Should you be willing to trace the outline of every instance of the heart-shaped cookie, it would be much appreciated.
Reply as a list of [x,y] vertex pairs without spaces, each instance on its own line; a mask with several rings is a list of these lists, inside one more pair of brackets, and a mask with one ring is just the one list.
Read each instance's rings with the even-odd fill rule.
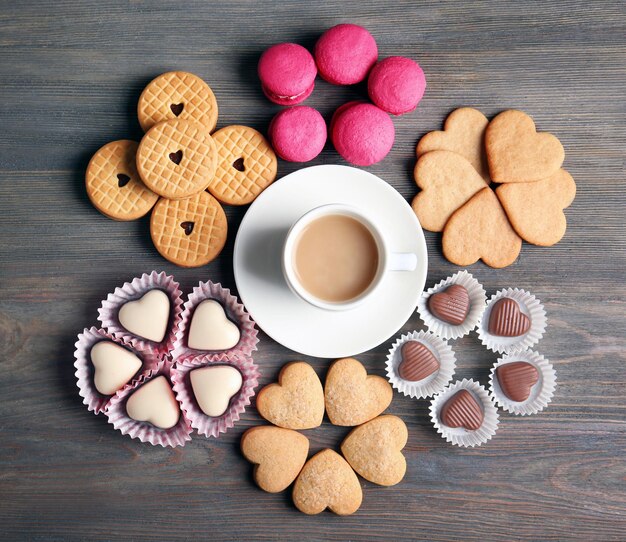
[[354,358],[346,358],[335,361],[331,366],[326,377],[324,393],[327,414],[332,424],[342,426],[353,426],[362,424],[376,417],[388,407],[392,399],[392,389],[387,380],[381,377],[367,374],[365,367]]
[[453,152],[466,158],[486,182],[490,182],[488,167],[484,144],[484,133],[490,121],[480,111],[467,107],[454,110],[446,119],[443,131],[435,131],[427,133],[419,142],[416,150],[418,158],[428,152],[439,150],[445,150]]
[[196,307],[192,317],[187,341],[189,348],[201,350],[225,350],[233,347],[237,345],[240,339],[240,331],[236,324],[230,321],[227,316],[222,305],[217,301],[209,299],[202,302]]
[[436,318],[452,325],[461,325],[465,320],[470,308],[470,301],[469,294],[466,288],[458,284],[452,284],[446,288],[431,295],[428,299],[427,304],[430,311]]
[[536,181],[550,177],[558,171],[564,160],[564,149],[558,138],[548,133],[538,133],[531,117],[520,111],[514,110],[507,110],[497,115],[489,124],[485,133],[485,141],[487,157],[492,180],[497,183],[527,182]]
[[398,373],[401,378],[408,381],[414,382],[422,380],[439,370],[440,364],[437,358],[429,348],[419,341],[412,340],[404,343],[401,349],[401,356],[402,360],[398,367]]
[[180,415],[180,407],[175,397],[170,384],[165,376],[161,375],[149,381],[134,391],[127,401],[126,406],[127,413],[130,418],[137,421],[148,422],[161,429],[169,429],[173,427],[178,423]]
[[311,429],[321,425],[324,413],[324,393],[320,380],[311,366],[304,362],[294,362],[286,365],[280,371],[278,382],[264,387],[257,396],[256,405],[258,412],[268,421],[280,427],[291,429]]
[[506,267],[515,261],[521,249],[522,240],[515,232],[509,222],[494,192],[489,188],[484,188],[453,214],[445,225],[442,242],[444,255],[450,262],[462,266],[470,265],[481,259],[488,265],[495,268]]
[[357,476],[346,460],[332,450],[324,449],[315,455],[306,463],[295,482],[293,492],[293,498],[295,506],[304,513],[311,515],[320,513],[327,508],[339,515],[349,515],[358,510],[362,501],[362,490]]
[[114,342],[105,340],[97,343],[91,349],[90,356],[94,369],[94,384],[97,391],[104,395],[112,395],[130,381],[142,366],[142,361],[132,352]]
[[243,382],[241,373],[234,367],[227,365],[218,365],[212,366],[208,366],[195,369],[190,372],[190,380],[194,395],[200,408],[207,416],[216,417],[221,416],[228,408],[231,398],[237,394],[241,388]]
[[567,171],[561,169],[549,178],[529,183],[514,183],[502,184],[496,189],[496,193],[515,231],[526,241],[533,244],[543,246],[550,246],[559,242],[565,233],[567,224],[563,209],[567,208],[573,201],[576,194],[576,185],[572,177]]
[[441,422],[447,426],[453,428],[463,428],[470,431],[478,430],[481,426],[484,418],[484,414],[480,404],[469,391],[462,389],[454,394],[450,399],[448,399],[441,409],[440,414]]
[[401,451],[407,443],[408,433],[406,426],[400,418],[392,415],[382,415],[352,430],[342,443],[341,450],[348,462],[357,473],[367,480],[380,485],[389,486],[399,483],[403,478],[406,472],[406,460]]
[[241,441],[241,449],[244,456],[250,462],[255,464],[253,477],[260,488],[271,493],[276,493],[284,490],[296,479],[306,461],[309,448],[309,441],[304,435],[292,430],[270,426],[258,426],[247,430],[243,435]]
[[530,395],[532,387],[538,382],[539,376],[538,370],[532,364],[521,361],[506,363],[496,368],[496,376],[500,387],[503,393],[510,399],[517,402],[523,402],[527,400]]
[[451,151],[437,150],[426,153],[419,158],[414,170],[414,178],[417,185],[422,189],[413,200],[412,207],[420,221],[421,226],[427,230],[436,232],[442,231],[451,214],[464,204],[475,194],[488,185],[469,162],[462,156]]
[[155,289],[149,291],[138,300],[125,303],[120,309],[118,315],[118,320],[123,327],[130,332],[140,337],[153,341],[158,342],[162,341],[165,336],[168,324],[170,312],[170,299],[166,293],[161,290]]
[[488,329],[489,333],[493,335],[507,337],[517,337],[523,335],[528,332],[531,323],[529,317],[521,312],[519,305],[515,300],[508,298],[502,298],[495,302],[492,308],[489,316]]

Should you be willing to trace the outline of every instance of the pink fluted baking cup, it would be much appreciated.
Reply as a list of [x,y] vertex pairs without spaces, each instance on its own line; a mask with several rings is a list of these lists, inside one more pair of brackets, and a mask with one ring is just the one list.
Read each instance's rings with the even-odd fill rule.
[[126,404],[129,398],[138,388],[152,379],[162,375],[171,382],[170,372],[171,368],[165,361],[161,361],[157,368],[141,375],[137,380],[118,391],[109,402],[105,412],[111,424],[124,435],[128,435],[143,442],[168,447],[184,446],[187,441],[191,440],[192,428],[182,409],[178,423],[170,429],[161,429],[147,422],[140,422],[132,419],[127,415]]
[[[207,437],[218,437],[220,433],[224,433],[237,422],[254,395],[260,373],[256,365],[251,358],[238,357],[228,353],[205,355],[178,361],[172,369],[172,380],[174,390],[185,414],[193,427],[198,433]],[[228,408],[225,413],[218,417],[210,417],[201,410],[194,395],[190,380],[190,371],[210,365],[229,365],[239,370],[242,376],[242,387],[231,400]]]
[[[174,359],[187,358],[211,354],[227,352],[238,357],[250,357],[253,351],[257,350],[258,332],[253,321],[243,305],[236,297],[231,294],[229,289],[223,288],[220,283],[215,283],[208,281],[199,283],[193,290],[184,304],[180,322],[176,334],[172,355]],[[200,303],[210,299],[215,300],[221,304],[225,311],[227,318],[238,326],[240,333],[240,338],[237,345],[227,350],[219,351],[209,351],[190,348],[187,344],[187,338],[192,318],[195,310]]]
[[[181,318],[182,294],[177,283],[172,276],[167,275],[163,272],[159,273],[153,271],[149,274],[144,273],[140,278],[135,278],[130,282],[126,282],[123,286],[118,287],[103,300],[101,306],[98,310],[99,314],[98,319],[107,332],[125,341],[137,350],[148,351],[158,356],[163,357],[172,350],[174,344],[176,331]],[[162,341],[158,343],[135,335],[124,328],[119,322],[118,313],[122,305],[130,301],[134,301],[140,298],[149,291],[155,289],[159,289],[165,292],[170,299],[170,313],[166,335]]]
[[104,411],[112,396],[101,394],[96,388],[94,382],[95,371],[90,356],[91,350],[95,344],[101,341],[111,341],[131,351],[142,360],[143,365],[132,379],[131,383],[143,373],[156,368],[161,360],[149,352],[142,352],[135,349],[129,344],[95,327],[86,328],[78,336],[74,353],[77,383],[79,394],[83,399],[83,403],[88,406],[88,410],[98,414]]

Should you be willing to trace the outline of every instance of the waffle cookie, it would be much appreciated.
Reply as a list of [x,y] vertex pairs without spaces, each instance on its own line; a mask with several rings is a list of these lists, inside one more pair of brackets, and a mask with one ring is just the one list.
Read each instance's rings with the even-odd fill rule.
[[85,178],[87,194],[94,206],[104,215],[115,220],[125,221],[137,219],[147,214],[157,201],[158,195],[153,192],[142,183],[135,164],[138,143],[130,140],[117,140],[109,143],[100,148],[91,159],[88,165]]
[[152,127],[142,138],[137,154],[137,168],[142,180],[151,190],[168,199],[182,199],[203,191],[213,179],[216,170],[217,156],[215,143],[207,128],[193,121],[176,119],[162,122]]
[[277,172],[277,158],[271,146],[262,134],[252,128],[238,125],[231,125],[223,128],[214,133],[213,137],[217,147],[217,166],[216,173],[209,185],[208,189],[216,198],[224,203],[232,205],[243,205],[251,202],[270,184],[275,180]]
[[198,122],[207,128],[211,133],[216,127],[218,116],[218,106],[214,93],[206,83],[196,75],[180,71],[162,73],[148,84],[140,96],[137,109],[139,122],[143,130],[146,131],[159,122],[178,118]]
[[152,212],[150,224],[150,231],[153,242],[160,254],[168,260],[182,267],[197,267],[207,264],[219,255],[226,241],[227,235],[227,220],[224,212],[218,201],[205,191],[201,191],[197,195],[181,200],[160,199]]

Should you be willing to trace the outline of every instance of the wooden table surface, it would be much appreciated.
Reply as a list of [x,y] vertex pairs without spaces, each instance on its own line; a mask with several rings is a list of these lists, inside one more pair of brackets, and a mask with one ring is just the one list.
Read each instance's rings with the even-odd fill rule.
[[[0,16],[0,535],[4,539],[71,540],[137,539],[225,539],[624,540],[626,536],[626,381],[625,260],[626,10],[624,2],[318,2],[91,2],[22,2],[1,3]],[[507,269],[493,270],[479,263],[469,267],[490,294],[505,286],[529,289],[546,305],[550,327],[536,349],[552,361],[559,376],[554,402],[540,415],[521,418],[503,413],[496,438],[479,449],[458,449],[439,438],[428,420],[428,403],[395,394],[389,410],[408,424],[407,475],[400,485],[385,489],[362,480],[364,499],[361,509],[352,517],[306,516],[295,510],[288,493],[269,495],[257,489],[238,447],[242,431],[261,422],[251,406],[239,424],[219,440],[196,437],[183,449],[161,449],[126,438],[83,406],[75,385],[72,351],[77,332],[96,323],[98,302],[122,282],[154,269],[173,273],[187,292],[200,280],[212,279],[234,289],[232,255],[234,238],[245,208],[227,208],[230,230],[227,246],[219,259],[201,269],[180,269],[162,259],[151,245],[147,219],[126,223],[110,221],[92,208],[85,194],[84,173],[89,157],[103,144],[114,139],[142,137],[134,111],[142,87],[158,73],[175,69],[193,71],[211,83],[220,105],[219,127],[240,122],[264,131],[278,108],[263,98],[255,73],[257,58],[269,44],[292,40],[311,47],[324,29],[344,21],[361,23],[377,38],[381,57],[404,54],[420,61],[428,81],[427,93],[416,112],[395,119],[396,142],[389,157],[369,170],[385,179],[409,200],[417,192],[411,176],[415,144],[424,133],[441,127],[447,113],[460,106],[473,105],[489,116],[507,108],[520,108],[533,116],[539,129],[556,133],[566,148],[565,166],[577,181],[578,196],[567,213],[568,231],[562,242],[549,249],[524,244],[519,260]],[[455,341],[459,378],[478,378],[483,385],[497,356],[484,350],[474,335]],[[262,372],[261,385],[273,381],[283,363],[302,358],[262,334],[256,360]],[[337,106],[364,93],[362,88],[336,88],[319,80],[308,103],[328,117]],[[426,234],[430,259],[427,286],[459,270],[442,257],[440,234]],[[322,428],[306,432],[313,450],[337,446],[347,431],[324,422]],[[382,375],[389,341],[359,356],[370,372]],[[312,164],[344,163],[329,146]],[[306,358],[323,378],[330,360]],[[422,329],[421,320],[414,314],[402,330]],[[280,161],[279,176],[302,167]]]

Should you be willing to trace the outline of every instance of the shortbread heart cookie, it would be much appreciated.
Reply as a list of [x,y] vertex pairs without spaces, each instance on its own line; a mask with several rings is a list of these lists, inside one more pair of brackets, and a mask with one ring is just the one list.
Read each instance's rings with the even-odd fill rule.
[[240,337],[240,331],[236,324],[230,321],[227,316],[222,305],[218,302],[214,300],[205,300],[198,305],[192,316],[188,338],[188,344],[189,348],[212,351],[232,348],[238,344]]
[[493,181],[497,183],[511,183],[536,181],[550,177],[558,171],[564,160],[564,149],[558,138],[549,133],[538,133],[531,117],[520,111],[514,110],[507,110],[496,116],[489,124],[485,133],[485,142],[490,174]]
[[147,382],[133,392],[126,402],[126,410],[129,417],[134,420],[144,422],[148,422],[161,429],[169,429],[177,425],[180,417],[180,407],[175,397],[170,384],[165,376],[161,375]]
[[510,399],[517,402],[524,402],[529,398],[532,387],[539,381],[539,373],[536,367],[527,362],[521,361],[506,363],[497,367],[495,373],[500,387],[503,393]]
[[522,241],[512,228],[494,192],[489,188],[484,188],[453,214],[445,225],[443,236],[443,251],[445,256],[450,262],[462,266],[470,265],[481,259],[486,264],[495,268],[505,267],[513,263],[519,255]]
[[511,224],[517,233],[526,241],[533,244],[543,246],[552,246],[562,239],[565,233],[567,224],[563,209],[567,208],[573,201],[576,194],[576,185],[572,177],[567,171],[560,169],[557,173],[548,178],[529,183],[514,183],[502,184],[496,189],[496,193],[504,209]]
[[453,152],[466,158],[487,183],[490,180],[484,144],[484,133],[490,121],[479,111],[473,108],[463,107],[452,112],[446,119],[443,131],[435,131],[427,133],[419,142],[416,151],[418,157],[435,150],[445,150]]
[[335,361],[331,366],[326,377],[324,394],[327,414],[332,424],[342,426],[356,426],[371,420],[383,412],[390,405],[392,398],[392,389],[389,383],[382,377],[367,374],[365,367],[354,358],[346,358]]
[[296,480],[293,491],[293,498],[295,506],[303,513],[311,515],[320,513],[327,508],[339,515],[348,515],[357,511],[362,501],[362,490],[357,476],[345,459],[331,449],[324,449],[315,455],[307,462]]
[[170,310],[170,298],[166,293],[158,289],[154,289],[149,291],[136,301],[130,301],[124,304],[120,309],[118,315],[119,323],[128,331],[138,336],[152,341],[159,342],[163,340],[166,333],[169,320]]
[[354,470],[365,479],[377,484],[385,486],[391,486],[401,482],[406,472],[406,460],[401,451],[407,443],[408,433],[406,426],[400,418],[392,415],[382,415],[352,430],[341,445],[341,451]]
[[412,207],[423,228],[430,231],[442,231],[450,216],[478,192],[488,186],[484,180],[463,156],[447,150],[437,150],[426,153],[419,158],[414,170],[414,178],[417,185],[422,189],[413,200]]
[[311,366],[304,362],[294,362],[286,365],[281,369],[277,383],[266,386],[259,392],[256,402],[257,409],[264,418],[277,426],[289,429],[311,429],[321,425],[324,413],[324,393],[320,380]]
[[284,490],[296,479],[306,461],[309,448],[309,441],[304,435],[292,430],[270,426],[259,426],[248,429],[241,438],[241,449],[245,458],[255,465],[253,476],[258,486],[265,491],[272,493],[276,493]]

